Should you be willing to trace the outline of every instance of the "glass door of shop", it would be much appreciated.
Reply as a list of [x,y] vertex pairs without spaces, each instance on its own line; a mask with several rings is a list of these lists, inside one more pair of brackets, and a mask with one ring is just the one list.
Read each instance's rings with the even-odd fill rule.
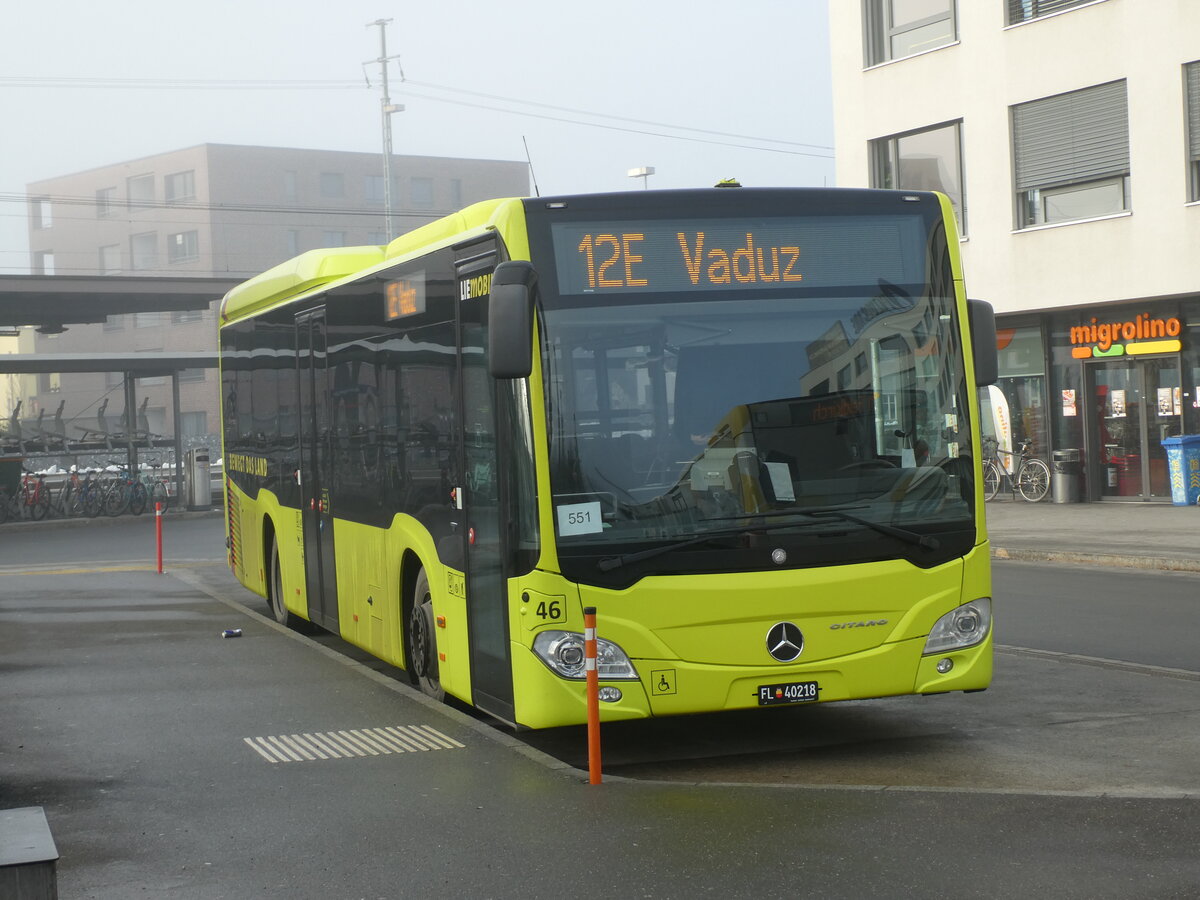
[[1116,357],[1087,365],[1087,391],[1092,400],[1088,459],[1099,461],[1099,465],[1090,467],[1090,496],[1108,499],[1170,499],[1171,495],[1166,452],[1161,443],[1162,438],[1182,434],[1182,404],[1180,371],[1177,357]]

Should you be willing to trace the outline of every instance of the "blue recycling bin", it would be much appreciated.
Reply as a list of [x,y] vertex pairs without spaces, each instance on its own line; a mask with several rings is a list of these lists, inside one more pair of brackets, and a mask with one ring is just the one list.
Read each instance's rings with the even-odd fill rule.
[[1200,435],[1183,435],[1161,439],[1161,443],[1166,451],[1173,504],[1179,506],[1200,504]]

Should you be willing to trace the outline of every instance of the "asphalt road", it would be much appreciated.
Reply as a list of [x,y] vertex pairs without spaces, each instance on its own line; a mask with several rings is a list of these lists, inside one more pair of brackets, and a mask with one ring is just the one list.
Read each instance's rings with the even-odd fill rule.
[[1090,566],[998,560],[993,564],[993,583],[998,605],[997,640],[1003,644],[1144,664],[1200,672],[1200,575]]
[[[1164,668],[1172,624],[1198,602],[1194,576],[1109,572],[1088,591],[1076,567],[997,563],[995,592],[1003,610],[995,686],[983,694],[871,701],[605,726],[605,785],[593,788],[538,747],[549,738],[580,748],[578,729],[520,737],[414,694],[398,677],[330,636],[314,641],[281,629],[266,617],[265,605],[233,582],[223,566],[219,517],[184,517],[168,523],[168,575],[157,575],[142,541],[153,523],[4,532],[0,545],[0,808],[43,805],[60,847],[60,897],[319,898],[458,896],[550,897],[581,889],[631,896],[1009,897],[1020,892],[1068,897],[1200,897],[1200,774],[1195,763],[1200,720],[1200,675]],[[403,753],[270,762],[259,749],[298,733],[328,735],[385,729],[434,729],[449,745]],[[1097,594],[1137,598],[1148,645],[1110,658]],[[1164,603],[1157,619],[1143,611],[1150,596]],[[244,628],[242,640],[219,638],[230,624]],[[1067,627],[1092,611],[1092,627]]]

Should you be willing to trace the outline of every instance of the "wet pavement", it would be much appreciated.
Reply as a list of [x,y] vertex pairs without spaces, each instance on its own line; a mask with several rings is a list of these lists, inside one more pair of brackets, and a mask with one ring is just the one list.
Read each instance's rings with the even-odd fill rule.
[[[148,522],[0,534],[0,808],[44,807],[60,852],[59,895],[64,898],[186,897],[190,898],[551,897],[586,890],[636,897],[889,897],[1010,896],[1022,892],[1070,897],[1200,897],[1200,776],[1187,780],[1200,681],[1177,675],[1072,664],[1050,656],[1002,651],[996,688],[978,697],[1003,704],[1003,717],[962,695],[789,711],[810,741],[801,784],[700,783],[608,777],[600,787],[585,784],[584,773],[461,711],[426,700],[393,669],[279,628],[224,569],[218,515],[196,514],[168,527],[167,573],[159,576],[142,542]],[[996,499],[986,507],[996,557],[1194,570],[1200,555],[1200,509],[1153,504],[1036,504]],[[905,708],[963,709],[946,728],[922,728]],[[752,752],[720,769],[724,782],[751,781]],[[979,777],[963,779],[932,763],[941,755]],[[1008,757],[987,738],[1003,733],[1022,753]],[[1169,781],[1150,759],[1183,761]],[[874,773],[867,783],[847,784],[854,771]],[[678,741],[656,724],[646,737]],[[1154,722],[1167,726],[1170,741],[1155,740]],[[1087,764],[1069,765],[1063,741]],[[228,627],[242,628],[238,640],[220,637]],[[294,748],[325,747],[324,756]]]

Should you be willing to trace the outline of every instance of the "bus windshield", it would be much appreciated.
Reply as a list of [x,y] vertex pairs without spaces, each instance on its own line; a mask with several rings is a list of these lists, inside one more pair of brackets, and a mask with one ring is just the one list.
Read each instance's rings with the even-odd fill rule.
[[[560,549],[678,540],[770,518],[774,527],[794,513],[797,529],[812,527],[813,512],[845,511],[858,518],[910,529],[970,527],[972,500],[964,365],[953,297],[880,282],[873,291],[822,296],[710,294],[699,300],[653,303],[613,303],[544,311],[551,481]],[[861,541],[879,544],[879,534],[862,528]]]

